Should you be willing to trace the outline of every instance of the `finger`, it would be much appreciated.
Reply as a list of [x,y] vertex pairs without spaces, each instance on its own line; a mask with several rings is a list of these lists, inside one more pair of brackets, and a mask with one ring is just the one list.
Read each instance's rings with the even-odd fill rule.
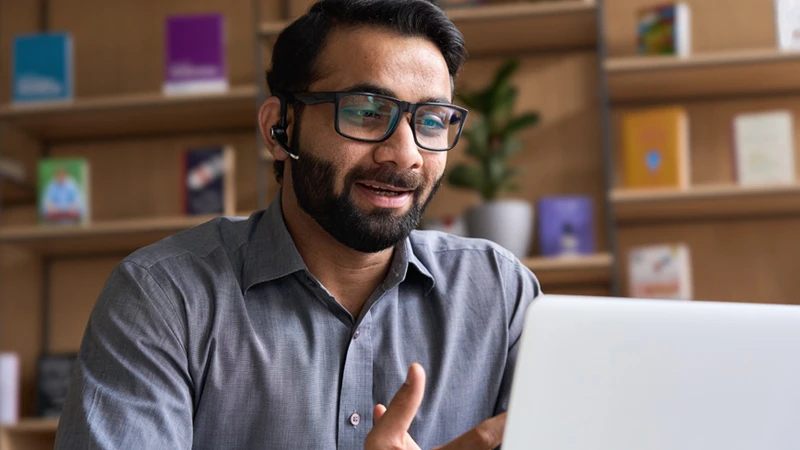
[[425,385],[425,372],[421,365],[414,363],[409,369],[406,381],[399,389],[386,409],[381,415],[380,422],[372,429],[384,436],[394,436],[399,438],[405,436],[414,418],[423,398]]
[[385,406],[381,404],[377,404],[374,408],[373,413],[373,420],[374,424],[377,424],[378,422],[384,414],[386,410]]
[[502,413],[483,422],[476,427],[469,431],[450,443],[442,447],[442,450],[490,450],[495,448],[501,444],[506,421],[507,413]]

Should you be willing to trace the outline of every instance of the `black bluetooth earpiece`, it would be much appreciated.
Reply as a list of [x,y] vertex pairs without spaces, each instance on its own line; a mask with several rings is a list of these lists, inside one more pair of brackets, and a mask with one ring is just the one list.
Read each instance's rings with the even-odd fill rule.
[[292,158],[296,160],[299,159],[299,155],[295,154],[287,145],[287,137],[285,128],[279,125],[275,125],[270,130],[270,137],[275,140],[282,149]]
[[296,160],[299,160],[299,155],[294,152],[289,148],[287,132],[286,133],[287,101],[284,95],[276,94],[280,101],[281,106],[280,119],[280,124],[273,126],[270,130],[270,137],[277,142],[280,147],[292,158]]

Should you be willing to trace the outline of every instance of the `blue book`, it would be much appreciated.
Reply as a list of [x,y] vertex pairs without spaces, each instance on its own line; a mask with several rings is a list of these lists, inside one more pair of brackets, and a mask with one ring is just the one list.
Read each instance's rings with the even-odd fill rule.
[[14,37],[13,58],[13,102],[18,103],[57,101],[68,101],[73,99],[73,47],[72,38],[69,33],[43,33],[37,34],[18,35]]
[[223,214],[230,216],[235,214],[235,153],[233,148],[229,146],[219,146],[221,147],[192,148],[185,151],[183,155],[183,209],[185,214],[190,215]]
[[595,245],[592,198],[585,196],[551,196],[541,198],[538,203],[538,227],[540,246],[540,252],[542,256],[574,256],[595,253]]

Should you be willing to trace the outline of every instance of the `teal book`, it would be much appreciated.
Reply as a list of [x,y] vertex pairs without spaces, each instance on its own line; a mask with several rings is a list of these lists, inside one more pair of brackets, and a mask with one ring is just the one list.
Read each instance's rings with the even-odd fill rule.
[[13,53],[13,102],[18,103],[44,102],[57,101],[68,101],[73,99],[73,47],[72,38],[69,33],[40,33],[14,36]]
[[38,165],[38,204],[40,223],[45,224],[80,224],[88,222],[90,210],[89,183],[89,168],[88,163],[85,159],[77,158],[43,158]]

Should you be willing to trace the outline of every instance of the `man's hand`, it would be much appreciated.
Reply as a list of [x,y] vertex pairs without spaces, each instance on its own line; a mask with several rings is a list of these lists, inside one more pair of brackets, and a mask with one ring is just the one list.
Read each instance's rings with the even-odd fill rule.
[[[366,438],[365,450],[420,450],[418,446],[407,432],[423,399],[425,384],[425,371],[419,364],[415,363],[409,369],[406,381],[395,395],[388,407],[379,404],[374,407],[374,426]],[[436,449],[441,450],[492,450],[501,444],[506,420],[506,412],[487,420],[448,444]]]

